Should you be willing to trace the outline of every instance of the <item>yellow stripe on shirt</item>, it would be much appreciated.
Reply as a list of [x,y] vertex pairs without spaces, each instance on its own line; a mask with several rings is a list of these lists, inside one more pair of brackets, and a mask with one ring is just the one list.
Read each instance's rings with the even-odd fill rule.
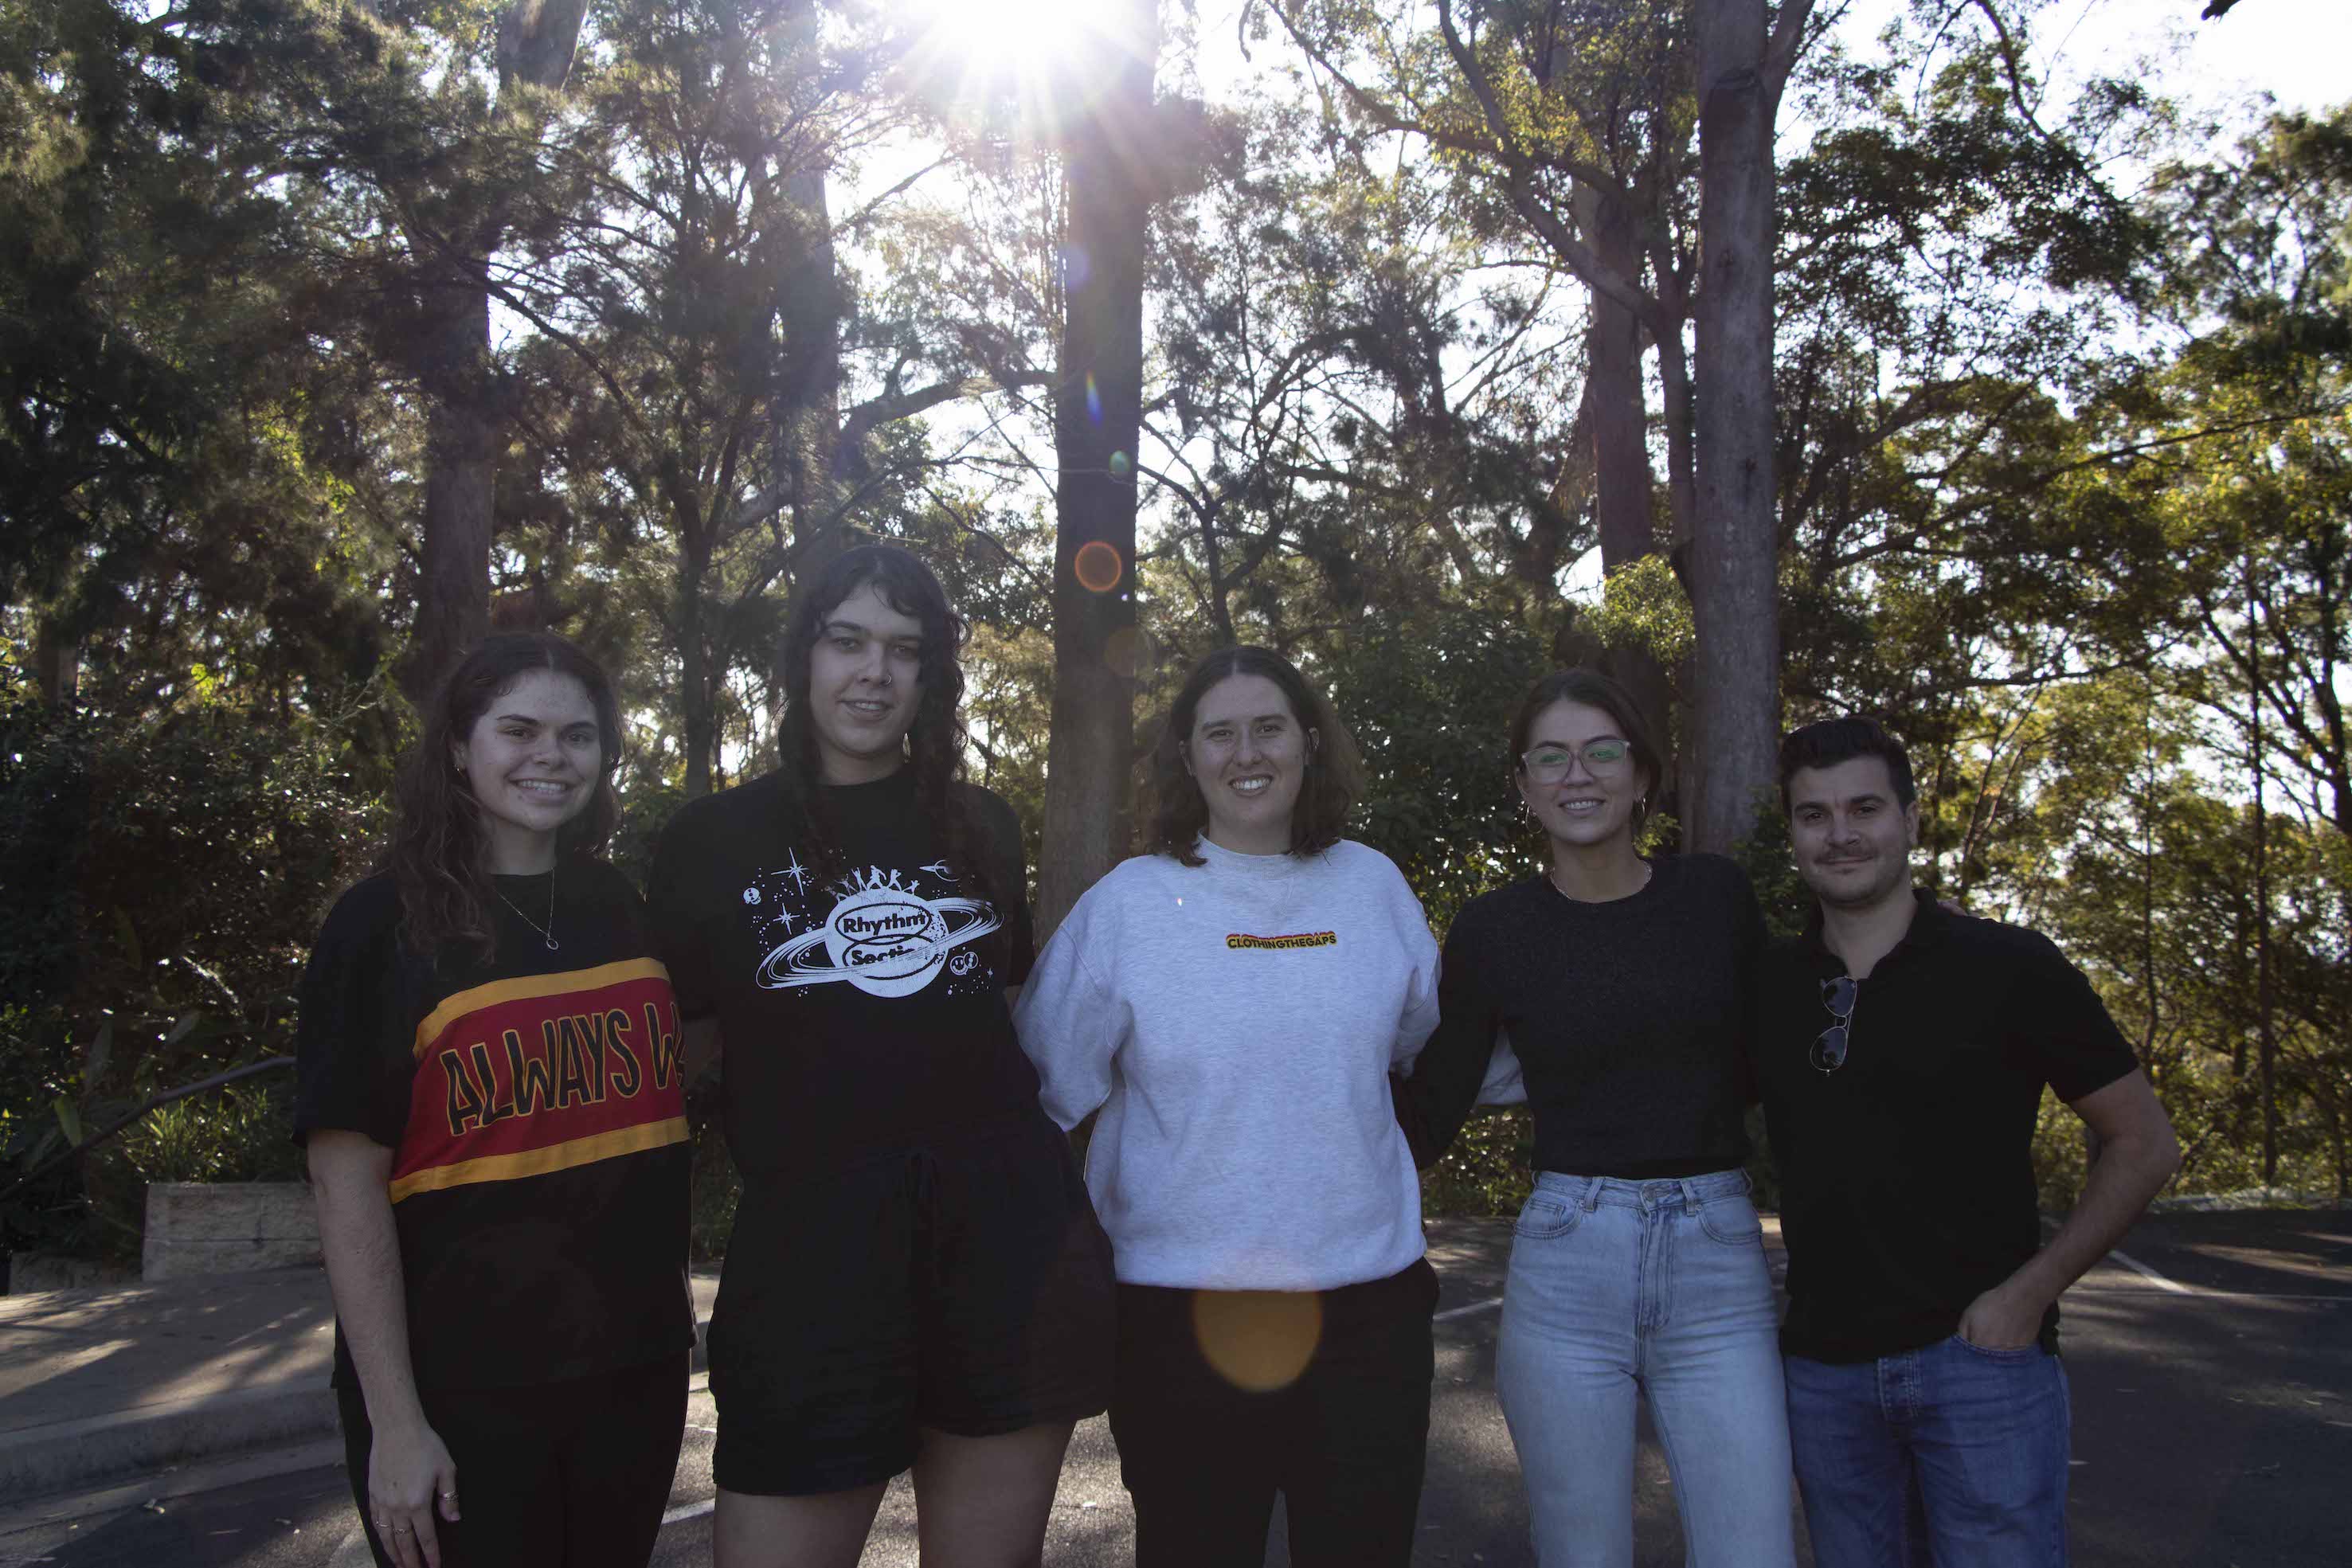
[[559,971],[489,982],[450,995],[417,1026],[413,1050],[419,1060],[449,1025],[468,1013],[499,1004],[575,991],[585,992],[635,979],[650,978],[669,979],[665,967],[656,958],[642,957],[611,963],[586,969]]
[[682,1116],[594,1134],[515,1154],[488,1156],[421,1169],[389,1184],[389,1200],[395,1204],[416,1193],[482,1182],[520,1178],[572,1168],[604,1159],[686,1142],[689,1136],[688,1123]]

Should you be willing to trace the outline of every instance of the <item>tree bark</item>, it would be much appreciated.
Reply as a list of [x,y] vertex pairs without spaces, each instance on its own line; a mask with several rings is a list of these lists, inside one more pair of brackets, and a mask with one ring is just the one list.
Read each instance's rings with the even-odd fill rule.
[[[489,547],[494,521],[495,467],[505,420],[494,394],[488,324],[488,262],[504,237],[507,219],[499,193],[483,196],[479,220],[462,235],[440,277],[425,283],[431,320],[422,386],[428,406],[421,596],[400,683],[412,704],[421,706],[463,654],[489,627]],[[587,0],[514,0],[500,16],[498,43],[501,112],[526,129],[537,123],[532,92],[559,88],[569,74]]]
[[[1654,516],[1655,480],[1647,444],[1646,402],[1642,380],[1640,328],[1634,315],[1622,304],[1596,292],[1592,295],[1587,337],[1589,411],[1593,445],[1594,508],[1605,573],[1628,566],[1658,551]],[[1641,253],[1634,214],[1619,193],[1580,185],[1576,199],[1578,218],[1601,263],[1629,278],[1640,276]],[[1663,744],[1671,733],[1669,688],[1664,669],[1651,649],[1620,646],[1607,653],[1608,672],[1628,689]],[[1663,790],[1671,784],[1673,769],[1670,757],[1664,778],[1654,782]]]
[[1777,37],[1767,37],[1765,0],[1698,0],[1693,11],[1700,112],[1700,277],[1696,313],[1696,430],[1697,498],[1689,580],[1696,643],[1692,739],[1702,769],[1685,806],[1689,849],[1724,853],[1749,835],[1759,800],[1772,786],[1779,725],[1777,562],[1772,412],[1774,172],[1773,131],[1780,90],[1811,0],[1786,0]]
[[814,168],[796,171],[783,183],[794,223],[777,306],[784,349],[777,392],[777,478],[789,486],[795,568],[803,574],[817,570],[848,543],[841,513],[843,463],[850,456],[841,442],[840,379],[841,291],[836,271],[824,171]]
[[493,528],[497,414],[492,405],[487,289],[471,278],[450,283],[435,298],[420,383],[427,404],[425,511],[422,528],[420,595],[400,683],[413,705],[421,710],[464,653],[487,633],[489,624],[489,549]]
[[1055,670],[1036,914],[1041,940],[1083,893],[1129,851],[1131,813],[1133,662],[1117,643],[1135,637],[1134,570],[1140,414],[1141,307],[1150,183],[1146,167],[1158,36],[1156,0],[1116,0],[1102,20],[1097,59],[1079,62],[1069,79],[1094,87],[1093,100],[1072,115],[1064,153],[1067,211],[1064,264],[1065,318],[1055,401],[1057,534],[1053,596]]

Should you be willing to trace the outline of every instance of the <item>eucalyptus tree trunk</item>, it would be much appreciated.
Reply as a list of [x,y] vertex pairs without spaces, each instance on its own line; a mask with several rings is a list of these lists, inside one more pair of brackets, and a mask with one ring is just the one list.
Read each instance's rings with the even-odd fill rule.
[[842,302],[824,168],[795,170],[783,183],[793,218],[790,252],[778,296],[778,313],[783,342],[775,411],[777,479],[789,487],[795,575],[814,573],[848,544],[841,506],[844,495],[840,361]]
[[[1615,570],[1658,552],[1654,518],[1655,479],[1649,451],[1639,322],[1624,305],[1595,291],[1587,332],[1588,402],[1593,452],[1594,507],[1604,571]],[[1577,217],[1601,263],[1629,279],[1640,276],[1642,259],[1636,218],[1621,194],[1580,185],[1576,198]],[[1666,674],[1654,649],[1628,645],[1609,650],[1608,670],[1631,693],[1663,745],[1670,746],[1665,778],[1655,781],[1663,793],[1672,786],[1670,694]]]
[[[447,236],[450,254],[424,286],[426,319],[417,375],[427,404],[426,475],[419,601],[401,682],[412,703],[421,706],[466,651],[489,630],[489,552],[493,531],[496,465],[506,422],[492,371],[488,316],[488,260],[503,241],[509,215],[505,193],[483,193],[477,216]],[[523,130],[538,123],[537,92],[562,87],[573,57],[587,0],[514,0],[500,16],[498,43],[500,118]],[[418,249],[443,241],[412,234]]]
[[489,552],[493,528],[496,445],[487,292],[482,274],[446,280],[433,290],[417,375],[426,406],[425,474],[419,597],[401,681],[412,703],[421,709],[464,653],[488,632],[489,622]]
[[1135,547],[1140,423],[1141,314],[1146,235],[1154,178],[1147,169],[1158,32],[1156,0],[1107,0],[1092,58],[1077,63],[1069,78],[1092,93],[1066,125],[1064,154],[1066,209],[1063,287],[1065,315],[1055,392],[1057,529],[1053,594],[1055,674],[1036,910],[1041,938],[1053,928],[1082,893],[1127,852],[1130,842]]
[[1780,92],[1811,8],[1811,0],[1786,0],[1768,32],[1765,0],[1696,0],[1693,20],[1700,110],[1700,242],[1695,377],[1697,494],[1689,579],[1696,645],[1691,696],[1693,748],[1703,766],[1686,802],[1686,848],[1724,853],[1749,834],[1759,801],[1774,781],[1779,722],[1778,531],[1773,462],[1772,378],[1773,360],[1774,127]]

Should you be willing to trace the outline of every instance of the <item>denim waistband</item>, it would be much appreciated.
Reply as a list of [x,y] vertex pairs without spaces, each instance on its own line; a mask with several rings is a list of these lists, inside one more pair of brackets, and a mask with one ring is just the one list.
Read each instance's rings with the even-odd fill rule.
[[1677,1206],[1692,1210],[1712,1200],[1728,1196],[1747,1196],[1752,1185],[1745,1169],[1731,1169],[1686,1177],[1639,1181],[1546,1171],[1537,1173],[1535,1190],[1553,1195],[1590,1211],[1604,1204],[1649,1211]]

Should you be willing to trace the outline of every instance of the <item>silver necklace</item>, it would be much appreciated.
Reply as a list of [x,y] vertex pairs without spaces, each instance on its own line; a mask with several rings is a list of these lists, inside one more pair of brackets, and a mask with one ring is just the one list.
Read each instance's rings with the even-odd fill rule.
[[502,890],[493,887],[502,901],[532,928],[542,936],[546,950],[560,951],[560,944],[551,930],[555,898],[555,875],[551,868],[550,876],[550,898],[547,920],[544,925],[534,920],[506,896]]

